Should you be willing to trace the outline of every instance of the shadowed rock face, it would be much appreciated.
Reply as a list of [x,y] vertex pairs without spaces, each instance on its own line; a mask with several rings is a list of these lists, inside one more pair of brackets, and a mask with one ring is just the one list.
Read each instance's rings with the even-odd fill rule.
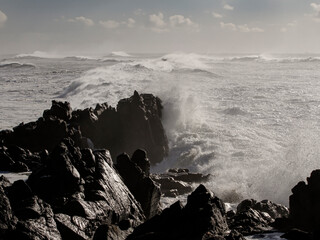
[[122,154],[117,157],[117,163],[115,166],[122,178],[124,182],[132,193],[136,199],[141,205],[146,217],[148,218],[152,217],[157,214],[160,210],[160,199],[161,195],[160,186],[153,181],[149,176],[149,171],[150,165],[149,161],[146,156],[146,152],[138,148],[134,153],[131,160],[127,154]]
[[[141,148],[147,150],[152,164],[160,162],[168,153],[168,141],[161,122],[162,112],[161,100],[151,94],[139,94],[135,91],[133,96],[129,98],[120,100],[116,109],[108,106],[106,103],[102,105],[98,104],[95,109],[88,108],[88,109],[72,111],[70,104],[67,102],[62,102],[52,101],[52,105],[50,109],[44,111],[43,116],[36,121],[25,124],[23,122],[12,130],[5,130],[0,132],[0,145],[8,146],[15,145],[21,148],[27,149],[33,152],[40,152],[46,149],[50,152],[60,143],[63,138],[69,137],[81,148],[92,147],[109,149],[113,158],[124,152],[131,154],[137,149]],[[6,162],[0,168],[6,168],[10,167],[14,164],[10,159],[6,158]],[[23,168],[23,166],[16,166],[16,169]]]
[[307,184],[304,182],[299,182],[292,190],[292,194],[289,199],[289,204],[290,214],[289,219],[291,220],[291,224],[295,227],[308,232],[315,231],[320,231],[320,170],[314,170],[311,174],[311,176],[307,178]]
[[228,228],[225,216],[225,210],[224,205],[220,199],[215,196],[202,185],[200,185],[192,194],[188,196],[188,200],[187,204],[184,208],[179,201],[175,203],[165,210],[159,215],[157,215],[135,229],[132,235],[128,237],[129,240],[136,239],[191,239],[225,239],[224,237]]

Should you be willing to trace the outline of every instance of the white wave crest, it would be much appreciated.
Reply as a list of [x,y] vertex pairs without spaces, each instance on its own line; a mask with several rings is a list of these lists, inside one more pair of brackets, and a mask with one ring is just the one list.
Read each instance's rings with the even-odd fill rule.
[[16,55],[16,58],[61,58],[65,57],[61,55],[56,53],[51,53],[40,51],[36,51],[30,54],[22,54]]

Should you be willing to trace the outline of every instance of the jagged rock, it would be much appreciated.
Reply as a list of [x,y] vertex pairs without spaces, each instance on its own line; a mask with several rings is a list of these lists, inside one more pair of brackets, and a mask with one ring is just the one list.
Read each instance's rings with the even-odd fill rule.
[[147,177],[148,176],[150,175],[150,162],[148,158],[147,159],[147,154],[145,150],[139,149],[137,149],[133,154],[131,158],[131,159],[137,166],[141,168],[141,169]]
[[235,230],[246,236],[264,232],[269,231],[273,228],[269,225],[271,224],[273,220],[268,213],[262,212],[260,212],[251,208],[241,212],[237,212],[235,216],[229,219],[228,220],[228,224],[230,229]]
[[174,180],[174,178],[172,177],[164,176],[161,174],[154,174],[151,176],[152,180],[153,180],[159,184],[160,184],[162,194],[167,197],[176,197],[176,196],[192,192],[193,189],[192,188],[190,184],[180,181]]
[[187,169],[175,168],[177,169],[170,169],[166,172],[168,173],[156,174],[152,174],[151,177],[152,179],[161,185],[161,192],[165,195],[163,196],[171,197],[175,197],[178,195],[189,193],[193,190],[191,184],[196,183],[203,183],[209,180],[210,175],[205,175],[198,173],[192,173]]
[[109,149],[113,157],[123,152],[133,153],[137,148],[146,149],[148,152],[153,164],[160,162],[168,153],[168,142],[161,122],[162,112],[161,100],[151,94],[138,94],[136,91],[133,96],[129,98],[120,100],[116,109],[108,106],[106,103],[101,105],[98,103],[95,109],[89,108],[88,109],[72,111],[69,102],[64,102],[52,101],[52,105],[50,109],[44,111],[43,116],[36,121],[25,124],[21,123],[11,131],[5,130],[0,132],[0,144],[8,146],[11,145],[16,145],[34,152],[40,152],[46,149],[51,152],[62,139],[68,137],[72,138],[77,146],[94,148],[93,147]]
[[309,232],[316,231],[320,231],[320,170],[314,170],[311,174],[311,176],[307,178],[307,184],[304,182],[299,182],[292,190],[292,194],[289,199],[289,204],[290,214],[289,218],[293,226],[293,227]]
[[8,197],[7,197],[3,188],[1,184],[0,187],[0,238],[5,235],[8,231],[12,230],[15,224],[14,222],[15,222],[14,216],[12,212],[12,210]]
[[315,240],[320,238],[313,238],[312,234],[309,233],[298,229],[292,229],[286,233],[280,236],[282,237],[280,238],[284,238],[290,240]]
[[264,200],[259,202],[253,199],[246,199],[241,202],[237,207],[237,212],[235,213],[231,212],[227,214],[227,218],[228,222],[230,228],[235,230],[245,235],[250,235],[267,231],[271,230],[274,222],[276,218],[287,217],[289,213],[288,209],[284,206],[274,203],[268,200]]
[[159,212],[160,208],[160,200],[161,194],[160,187],[144,172],[142,170],[137,164],[130,159],[128,155],[124,153],[118,156],[117,161],[116,168],[123,179],[125,184],[127,185],[129,189],[141,205],[146,217],[149,218],[153,216]]
[[[72,239],[85,239],[92,238],[95,231],[101,224],[115,225],[125,220],[130,222],[129,228],[135,227],[140,224],[145,219],[141,208],[127,187],[123,182],[113,167],[113,162],[109,153],[107,150],[102,150],[80,149],[74,146],[74,142],[70,139],[64,139],[51,153],[42,168],[32,173],[27,181],[32,191],[50,204],[56,214],[55,219],[57,223],[59,231],[64,239],[73,236]],[[123,236],[129,233],[121,233]]]
[[282,205],[274,203],[268,200],[263,200],[259,202],[253,199],[246,199],[241,202],[237,207],[237,213],[242,212],[247,210],[250,208],[261,212],[265,212],[269,214],[271,218],[275,219],[278,218],[286,218],[289,216],[289,212],[288,208]]
[[43,112],[43,116],[45,119],[54,118],[61,119],[65,121],[69,121],[72,117],[72,110],[69,102],[60,102],[53,100],[52,103],[52,105],[50,109]]
[[206,189],[203,185],[200,185],[192,194],[188,196],[188,200],[187,204],[184,208],[179,201],[175,203],[165,210],[159,215],[155,216],[138,227],[134,231],[127,239],[129,240],[138,239],[182,239],[186,240],[203,239],[224,239],[224,236],[227,235],[228,228],[225,217],[225,208],[223,202],[212,193]]
[[115,225],[101,225],[96,231],[94,236],[93,239],[94,240],[104,240],[108,239],[109,240],[116,240],[125,239],[128,234],[124,234],[124,232],[119,229],[119,227]]

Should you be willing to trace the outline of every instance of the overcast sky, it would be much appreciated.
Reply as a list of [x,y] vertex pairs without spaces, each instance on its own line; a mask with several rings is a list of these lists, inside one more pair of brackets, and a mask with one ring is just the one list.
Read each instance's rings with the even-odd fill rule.
[[177,51],[207,53],[270,53],[289,52],[293,53],[320,52],[320,0],[156,0],[0,0],[0,54],[9,53],[31,53],[35,51],[41,51],[63,53],[102,54],[113,51],[124,51],[133,53],[144,52],[161,53]]

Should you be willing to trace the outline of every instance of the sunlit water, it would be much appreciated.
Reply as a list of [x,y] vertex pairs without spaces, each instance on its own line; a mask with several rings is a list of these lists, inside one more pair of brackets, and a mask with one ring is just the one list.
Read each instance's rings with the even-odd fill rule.
[[81,108],[92,106],[98,102],[107,102],[114,107],[119,99],[131,96],[134,90],[156,94],[163,100],[164,110],[164,123],[170,144],[170,154],[164,162],[153,168],[153,172],[161,172],[170,167],[180,167],[189,168],[194,171],[213,174],[207,186],[227,201],[238,200],[242,198],[269,199],[279,203],[287,204],[291,189],[297,182],[306,178],[312,170],[320,167],[320,93],[320,57],[305,55],[289,56],[281,55],[223,56],[188,54],[141,55],[117,53],[99,58],[74,57],[70,58],[48,58],[50,55],[36,54],[5,58],[0,63],[0,110],[0,129],[10,128],[20,123],[35,120],[42,115],[43,110],[50,107],[52,99],[69,100],[74,108]]

